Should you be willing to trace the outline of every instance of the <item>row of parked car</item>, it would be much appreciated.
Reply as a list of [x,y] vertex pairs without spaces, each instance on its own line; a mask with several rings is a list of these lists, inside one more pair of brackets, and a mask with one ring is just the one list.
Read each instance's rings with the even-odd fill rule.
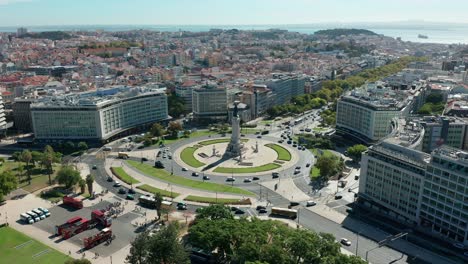
[[28,224],[32,224],[41,220],[45,219],[45,218],[50,216],[50,213],[48,209],[42,207],[38,207],[38,208],[20,214],[20,218],[23,222]]

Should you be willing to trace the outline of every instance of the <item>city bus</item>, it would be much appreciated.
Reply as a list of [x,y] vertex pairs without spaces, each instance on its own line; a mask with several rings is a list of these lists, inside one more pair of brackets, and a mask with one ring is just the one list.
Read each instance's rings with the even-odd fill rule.
[[305,120],[303,118],[299,118],[299,119],[294,120],[294,125],[296,125],[301,123]]
[[272,207],[271,212],[272,216],[273,215],[290,218],[291,219],[295,219],[297,216],[297,210],[293,209],[282,208],[276,207]]

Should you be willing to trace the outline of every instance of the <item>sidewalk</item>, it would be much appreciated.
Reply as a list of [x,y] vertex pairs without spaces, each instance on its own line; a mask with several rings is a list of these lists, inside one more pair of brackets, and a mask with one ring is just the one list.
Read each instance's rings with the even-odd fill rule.
[[[269,181],[266,181],[259,183],[263,186],[277,193],[286,199],[290,201],[303,202],[309,200],[310,200],[310,196],[300,190],[294,183],[293,179],[291,178],[287,178],[285,179],[277,179]],[[276,191],[275,189],[275,184],[277,187]]]

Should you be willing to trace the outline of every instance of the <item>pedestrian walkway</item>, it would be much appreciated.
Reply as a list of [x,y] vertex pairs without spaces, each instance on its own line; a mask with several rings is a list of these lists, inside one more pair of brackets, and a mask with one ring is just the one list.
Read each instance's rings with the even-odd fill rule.
[[306,201],[310,199],[310,196],[309,196],[298,188],[294,183],[293,179],[289,178],[285,178],[287,179],[283,179],[267,181],[261,182],[260,184],[265,187],[276,192],[286,199],[290,201],[301,202]]

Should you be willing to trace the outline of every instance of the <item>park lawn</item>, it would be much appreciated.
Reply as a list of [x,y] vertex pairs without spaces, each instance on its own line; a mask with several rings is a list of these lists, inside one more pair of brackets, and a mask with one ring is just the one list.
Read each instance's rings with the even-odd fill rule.
[[180,195],[179,193],[169,191],[151,186],[147,184],[145,184],[135,187],[137,188],[147,192],[152,193],[152,194],[159,193],[163,196],[167,197],[174,198]]
[[111,167],[111,170],[115,176],[127,184],[131,184],[129,185],[135,184],[140,182],[131,176],[121,167]]
[[205,146],[215,144],[221,143],[225,143],[230,141],[230,138],[218,138],[220,139],[215,139],[209,140],[198,142],[199,145],[201,145]]
[[[1,258],[0,263],[38,264],[63,263],[71,258],[64,254],[43,244],[40,242],[28,236],[9,227],[2,227],[0,230],[0,256]],[[33,256],[42,252],[45,254],[33,257]],[[15,247],[24,244],[20,247],[15,249]]]
[[275,163],[269,163],[259,166],[255,167],[235,168],[221,167],[217,167],[214,171],[214,172],[223,173],[234,173],[232,174],[240,173],[238,174],[247,173],[252,173],[268,171],[281,167],[282,166]]
[[250,200],[237,199],[233,198],[221,198],[205,197],[189,195],[183,200],[187,201],[198,202],[202,203],[217,204],[236,204],[238,205],[251,204]]
[[314,127],[313,130],[313,131],[318,132],[320,132],[328,130],[329,128],[318,127]]
[[314,168],[313,166],[310,172],[310,176],[312,179],[316,179],[316,178],[320,177],[320,169],[318,169],[318,168],[314,166]]
[[[49,186],[49,179],[46,170],[37,165],[34,167],[30,166],[31,168],[31,184],[29,184],[26,168],[24,168],[24,171],[21,176],[17,169],[21,165],[25,166],[23,162],[5,162],[0,168],[0,172],[4,171],[9,170],[13,173],[13,175],[17,176],[18,182],[18,188],[21,188],[26,191],[30,192],[34,192]],[[61,167],[62,166],[58,164],[53,164],[53,173],[51,174],[52,184],[54,181],[56,174]]]
[[[203,130],[198,130],[193,132],[192,132],[189,137],[171,138],[167,138],[163,140],[163,143],[167,145],[170,144],[189,138],[193,138],[211,135],[214,135],[219,134],[219,133],[215,131]],[[160,141],[153,145],[159,144],[157,145],[159,145]]]
[[197,149],[196,147],[188,147],[184,149],[183,149],[180,155],[181,160],[191,167],[198,168],[203,166],[206,164],[201,162],[194,157],[194,154]]
[[241,134],[255,134],[255,133],[263,131],[261,129],[251,128],[241,128]]
[[264,146],[266,146],[272,149],[276,152],[278,156],[278,160],[289,161],[291,160],[291,155],[289,151],[283,147],[279,145],[275,144],[267,144]]
[[252,192],[239,188],[226,185],[207,182],[198,181],[185,178],[180,176],[172,175],[168,172],[163,169],[159,169],[155,168],[150,165],[130,160],[125,161],[131,166],[143,173],[170,183],[190,188],[208,191],[238,194],[253,196],[255,195]]

